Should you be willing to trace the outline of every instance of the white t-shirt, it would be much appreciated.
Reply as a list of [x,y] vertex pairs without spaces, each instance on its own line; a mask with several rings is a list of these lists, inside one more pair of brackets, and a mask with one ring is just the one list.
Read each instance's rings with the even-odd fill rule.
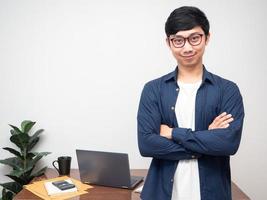
[[[201,200],[200,191],[199,174],[198,163],[198,159],[191,159],[189,160],[180,160],[177,167],[174,177],[174,181],[172,195],[172,200]],[[201,81],[194,83],[183,83],[178,80],[178,84],[180,89],[177,99],[175,110],[176,116],[180,128],[190,128],[195,131],[195,104],[196,94],[198,89],[201,84]]]

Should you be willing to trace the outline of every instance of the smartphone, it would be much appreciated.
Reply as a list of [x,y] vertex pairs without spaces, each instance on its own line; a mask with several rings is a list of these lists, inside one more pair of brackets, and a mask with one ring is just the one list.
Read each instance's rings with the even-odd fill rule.
[[66,181],[62,180],[64,181],[58,181],[52,182],[52,184],[61,190],[65,190],[70,189],[75,187],[75,185]]

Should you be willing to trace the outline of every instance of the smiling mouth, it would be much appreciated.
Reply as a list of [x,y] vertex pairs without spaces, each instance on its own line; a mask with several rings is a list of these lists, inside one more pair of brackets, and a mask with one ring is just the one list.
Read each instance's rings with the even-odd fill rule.
[[187,56],[183,56],[184,59],[191,59],[197,54],[192,54],[194,55]]

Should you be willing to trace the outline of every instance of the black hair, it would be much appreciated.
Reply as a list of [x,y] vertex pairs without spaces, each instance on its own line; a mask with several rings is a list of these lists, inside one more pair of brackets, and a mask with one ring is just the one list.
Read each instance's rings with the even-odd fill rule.
[[175,34],[179,31],[188,30],[192,29],[197,26],[200,26],[204,32],[206,36],[209,34],[209,29],[210,27],[209,22],[204,12],[199,9],[200,8],[189,6],[183,6],[172,11],[165,24],[165,32],[168,38],[171,34]]

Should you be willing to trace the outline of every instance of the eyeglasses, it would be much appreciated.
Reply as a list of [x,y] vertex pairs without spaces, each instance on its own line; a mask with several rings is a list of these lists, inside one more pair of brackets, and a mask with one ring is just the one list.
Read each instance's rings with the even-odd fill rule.
[[194,33],[188,37],[185,38],[185,37],[174,35],[169,36],[169,40],[171,41],[173,46],[176,48],[182,48],[185,44],[187,39],[187,41],[188,41],[190,45],[195,46],[199,45],[202,41],[202,38],[204,34]]

